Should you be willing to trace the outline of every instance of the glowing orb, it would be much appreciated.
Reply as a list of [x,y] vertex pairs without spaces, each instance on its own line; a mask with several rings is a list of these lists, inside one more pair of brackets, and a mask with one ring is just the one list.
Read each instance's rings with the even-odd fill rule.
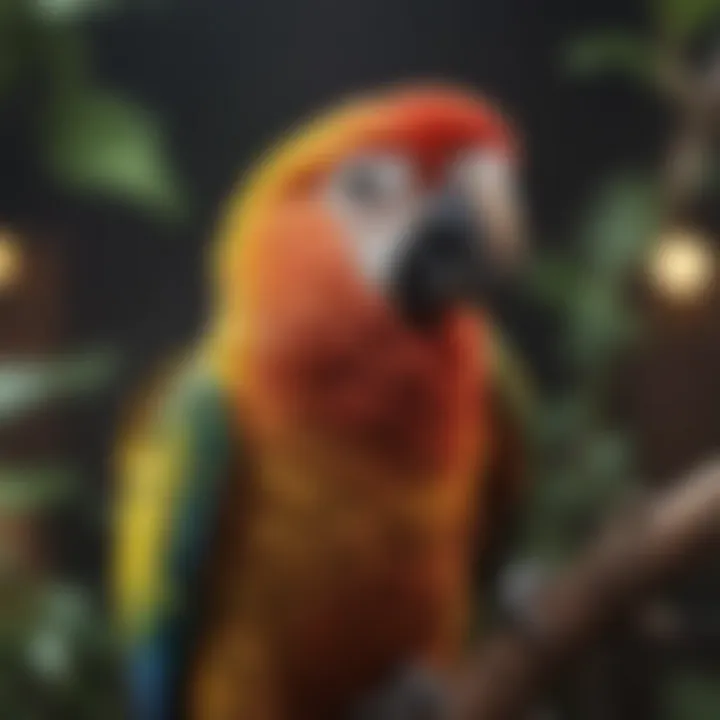
[[22,255],[20,244],[12,233],[6,230],[0,229],[0,293],[7,291],[13,288],[18,282],[22,273]]
[[661,237],[650,258],[648,266],[648,274],[656,290],[665,296],[682,301],[693,300],[705,294],[712,286],[716,278],[716,254],[712,246],[698,233],[687,230],[673,230]]

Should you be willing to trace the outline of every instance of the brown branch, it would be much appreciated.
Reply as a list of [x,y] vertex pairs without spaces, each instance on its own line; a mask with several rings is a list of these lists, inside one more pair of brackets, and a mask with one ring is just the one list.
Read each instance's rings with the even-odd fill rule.
[[468,668],[457,688],[456,703],[451,716],[454,720],[508,720],[519,718],[566,669],[603,636],[604,632],[615,623],[630,616],[657,589],[674,578],[711,548],[720,546],[720,460],[704,466],[681,481],[677,489],[647,503],[640,513],[613,523],[583,557],[537,598],[532,617],[523,631],[506,631],[487,642]]
[[682,222],[705,181],[720,126],[720,51],[716,51],[701,67],[693,67],[683,56],[682,48],[675,47],[671,41],[662,46],[657,64],[657,79],[660,90],[673,109],[677,125],[675,137],[671,140],[663,174],[665,200],[668,207],[668,222]]

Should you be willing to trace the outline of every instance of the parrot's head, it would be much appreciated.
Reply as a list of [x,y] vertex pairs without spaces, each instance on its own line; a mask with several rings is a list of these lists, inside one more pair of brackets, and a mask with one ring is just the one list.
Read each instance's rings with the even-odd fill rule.
[[348,368],[351,355],[370,363],[368,349],[392,344],[409,348],[457,335],[457,329],[512,272],[522,254],[521,210],[516,183],[516,142],[505,120],[483,100],[466,91],[440,86],[391,88],[352,101],[310,123],[269,154],[231,209],[222,231],[220,261],[220,300],[228,331],[245,353],[262,357],[264,369],[286,364],[287,355],[316,357],[315,371],[325,385]]

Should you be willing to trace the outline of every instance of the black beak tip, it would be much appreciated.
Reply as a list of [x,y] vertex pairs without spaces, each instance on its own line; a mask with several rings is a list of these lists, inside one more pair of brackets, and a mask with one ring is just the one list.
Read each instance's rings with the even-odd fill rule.
[[477,251],[481,243],[469,210],[459,197],[449,196],[440,199],[434,204],[423,221],[416,226],[403,256],[399,260],[393,288],[396,301],[404,315],[413,323],[425,325],[438,321],[449,307],[464,300],[473,300],[482,271],[482,263]]

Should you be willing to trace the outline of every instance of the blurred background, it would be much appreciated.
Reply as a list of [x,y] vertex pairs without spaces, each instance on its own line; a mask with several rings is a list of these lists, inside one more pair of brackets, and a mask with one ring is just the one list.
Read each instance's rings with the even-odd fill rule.
[[[544,0],[446,0],[442,2],[290,0],[0,0],[0,716],[13,719],[110,718],[119,714],[113,636],[103,612],[103,581],[111,500],[109,467],[117,420],[137,384],[168,354],[190,342],[202,324],[205,288],[204,259],[219,207],[243,170],[288,124],[352,91],[412,77],[447,79],[472,84],[500,102],[523,131],[536,250],[521,299],[502,314],[532,379],[530,428],[532,491],[521,533],[498,590],[502,604],[521,607],[530,589],[571,557],[612,509],[671,479],[720,448],[720,293],[718,284],[720,75],[720,0]],[[584,662],[548,707],[548,718],[701,720],[720,717],[720,571],[706,566],[673,588]]]

